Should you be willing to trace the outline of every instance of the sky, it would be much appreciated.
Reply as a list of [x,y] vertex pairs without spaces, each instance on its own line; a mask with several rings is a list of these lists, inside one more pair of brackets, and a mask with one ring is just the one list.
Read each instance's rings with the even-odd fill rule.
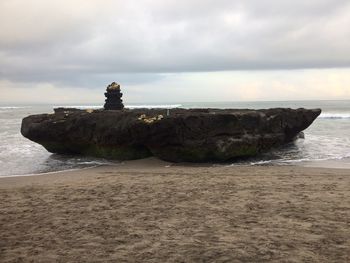
[[113,81],[120,82],[125,101],[131,103],[162,102],[280,100],[350,99],[350,1],[346,0],[215,0],[139,0],[135,1],[103,0],[0,0],[0,104],[57,103],[103,103],[105,87]]

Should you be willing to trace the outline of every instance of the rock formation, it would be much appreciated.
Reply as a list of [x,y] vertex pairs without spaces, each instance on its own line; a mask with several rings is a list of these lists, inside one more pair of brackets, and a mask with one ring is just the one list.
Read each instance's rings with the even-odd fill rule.
[[106,110],[122,110],[124,107],[123,103],[121,98],[123,94],[120,91],[120,85],[115,82],[112,82],[111,84],[107,86],[106,92],[105,94],[106,98],[104,108]]
[[186,161],[191,162],[226,161],[239,157],[252,156],[293,141],[300,132],[308,127],[321,113],[321,109],[289,109],[277,108],[264,110],[204,109],[173,109],[167,117],[166,110],[156,109],[141,109],[117,111],[99,110],[91,111],[64,109],[58,110],[53,114],[32,115],[24,118],[22,122],[21,133],[27,138],[42,145],[49,151],[53,153],[70,154],[80,154],[125,160],[143,158],[152,155],[164,160],[176,162]]

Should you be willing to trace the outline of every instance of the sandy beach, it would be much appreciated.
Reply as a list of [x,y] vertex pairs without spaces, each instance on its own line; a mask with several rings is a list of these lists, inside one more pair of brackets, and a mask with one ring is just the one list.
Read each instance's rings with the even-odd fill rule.
[[350,262],[350,170],[281,166],[223,167],[174,165],[151,158],[137,161],[130,161],[117,165],[43,175],[0,178],[0,262]]

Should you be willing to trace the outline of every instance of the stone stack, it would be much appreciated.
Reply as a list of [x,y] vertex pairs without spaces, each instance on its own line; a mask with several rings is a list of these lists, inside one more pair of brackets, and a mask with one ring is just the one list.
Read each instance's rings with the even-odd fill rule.
[[124,107],[123,103],[121,98],[123,94],[120,91],[120,85],[115,82],[114,82],[107,86],[107,88],[105,93],[106,98],[104,106],[105,111],[106,110],[122,110]]

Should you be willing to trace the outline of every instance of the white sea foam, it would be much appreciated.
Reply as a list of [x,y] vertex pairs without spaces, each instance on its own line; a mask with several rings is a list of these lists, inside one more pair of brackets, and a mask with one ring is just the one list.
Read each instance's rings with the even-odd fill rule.
[[103,108],[103,106],[99,105],[60,105],[58,106],[53,106],[53,108],[70,108],[85,109],[94,109]]
[[321,113],[321,116],[320,114],[319,118],[324,119],[350,119],[350,112],[333,113],[325,112],[326,113]]
[[163,108],[165,109],[178,108],[182,106],[181,104],[163,104],[159,105],[127,105],[124,107],[133,109],[142,108]]
[[10,110],[23,109],[27,109],[32,107],[29,106],[0,106],[0,110],[4,110],[5,111]]
[[251,165],[255,165],[274,164],[292,164],[310,162],[316,162],[329,161],[333,161],[342,160],[350,158],[350,153],[340,156],[330,156],[322,158],[310,158],[290,159],[283,159],[265,160],[261,160],[248,163]]
[[272,162],[272,160],[267,160],[265,161],[260,161],[254,162],[250,162],[250,165],[261,165],[268,164]]
[[30,108],[30,106],[0,106],[0,109],[17,109],[26,108]]

